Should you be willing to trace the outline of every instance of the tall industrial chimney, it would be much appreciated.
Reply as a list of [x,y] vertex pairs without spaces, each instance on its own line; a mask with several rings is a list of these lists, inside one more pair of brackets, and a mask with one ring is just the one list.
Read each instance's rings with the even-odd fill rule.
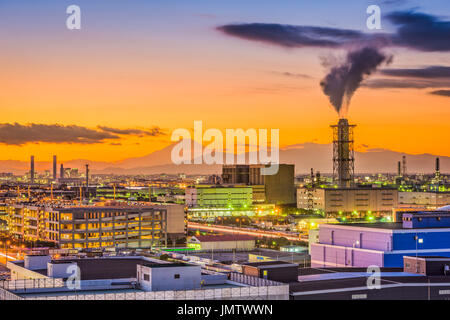
[[30,163],[30,177],[31,183],[34,183],[35,175],[35,169],[34,156],[31,156]]
[[440,159],[438,158],[436,158],[435,173],[436,178],[439,178],[440,176]]
[[337,125],[332,125],[333,131],[333,175],[335,180],[337,174],[337,180],[340,187],[350,187],[354,180],[354,149],[353,130],[356,125],[350,125],[347,119],[340,119]]
[[403,156],[402,161],[402,174],[405,178],[406,177],[407,171],[407,163],[406,156]]
[[86,198],[89,199],[89,165],[87,164],[85,165],[86,169],[85,176],[86,182],[85,180],[86,185],[86,189],[85,194]]
[[397,174],[400,178],[402,176],[401,165],[401,161],[398,161],[398,169]]
[[88,164],[84,165],[86,166],[86,173],[85,171],[86,179],[86,188],[90,187],[89,186],[89,166]]
[[56,155],[53,155],[53,180],[56,180],[57,178],[57,159]]

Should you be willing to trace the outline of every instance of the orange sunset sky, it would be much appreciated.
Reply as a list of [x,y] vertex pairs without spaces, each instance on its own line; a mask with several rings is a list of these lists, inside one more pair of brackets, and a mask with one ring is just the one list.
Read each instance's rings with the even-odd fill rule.
[[[0,36],[2,40],[0,83],[1,124],[44,124],[75,125],[98,131],[99,125],[122,130],[131,129],[147,130],[158,126],[164,134],[154,135],[122,134],[114,139],[105,139],[96,143],[77,143],[32,141],[13,145],[3,138],[0,148],[0,159],[28,160],[32,153],[40,161],[49,160],[54,153],[63,161],[80,158],[101,161],[113,161],[145,155],[169,145],[171,132],[178,128],[192,129],[194,120],[203,120],[204,129],[251,128],[280,129],[281,147],[306,142],[331,143],[331,125],[339,119],[319,85],[326,72],[319,58],[328,55],[345,56],[344,48],[310,47],[287,48],[262,41],[253,41],[231,36],[217,30],[217,26],[232,23],[274,23],[294,25],[322,26],[372,32],[365,29],[367,2],[350,0],[344,9],[330,1],[321,1],[322,5],[313,4],[309,1],[285,1],[254,1],[227,1],[221,4],[204,1],[157,1],[106,1],[77,1],[82,10],[82,30],[67,30],[65,25],[67,1],[44,1],[39,5],[32,1],[0,1]],[[445,87],[421,88],[376,88],[361,87],[353,97],[348,117],[351,123],[356,124],[356,149],[381,148],[413,154],[428,153],[450,157],[450,97],[429,93],[435,89],[449,89]],[[416,50],[406,47],[391,46],[382,50],[394,56],[393,63],[386,68],[421,68],[429,66],[450,66],[449,51]],[[450,8],[444,1],[431,1],[419,10],[431,15],[437,15]],[[393,27],[383,21],[383,32],[391,32]],[[409,8],[381,7],[387,12]],[[382,77],[375,73],[374,79]]]

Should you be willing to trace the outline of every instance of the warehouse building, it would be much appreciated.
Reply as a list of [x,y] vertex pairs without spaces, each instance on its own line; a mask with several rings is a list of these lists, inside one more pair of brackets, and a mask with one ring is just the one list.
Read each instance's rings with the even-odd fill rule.
[[185,201],[186,206],[192,208],[244,208],[251,207],[253,202],[253,189],[249,186],[229,186],[198,185],[186,188]]
[[289,285],[274,281],[233,273],[228,275],[212,271],[202,270],[200,266],[183,263],[172,263],[149,257],[133,256],[119,256],[93,259],[87,258],[53,259],[49,256],[31,256],[29,262],[20,261],[8,262],[8,266],[14,273],[14,280],[0,282],[0,300],[156,300],[234,300],[238,299],[249,300],[287,300],[289,296]]
[[234,250],[232,249],[241,250],[245,250],[249,251],[255,249],[255,238],[251,236],[243,235],[204,235],[206,236],[197,235],[189,238],[187,243],[188,247],[193,248],[199,250]]
[[445,257],[450,257],[450,215],[449,208],[442,208],[437,211],[409,212],[403,214],[402,222],[392,223],[335,224],[337,225],[323,224],[319,226],[319,243],[310,243],[311,249],[311,265],[317,267],[368,267],[372,265],[383,267],[403,267],[403,257],[408,255],[421,256],[439,255]]
[[450,204],[450,192],[399,192],[398,197],[398,205],[403,206],[412,206],[425,207],[429,209],[434,209]]
[[333,216],[357,214],[358,216],[375,215],[391,215],[393,208],[397,206],[398,191],[393,188],[297,188],[297,208],[308,210],[318,210]]

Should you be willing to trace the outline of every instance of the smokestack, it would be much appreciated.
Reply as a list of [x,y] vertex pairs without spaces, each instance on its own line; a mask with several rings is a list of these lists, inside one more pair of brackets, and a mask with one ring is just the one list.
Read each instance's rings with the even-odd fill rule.
[[62,163],[60,166],[60,178],[63,179],[64,177],[64,168]]
[[350,125],[347,119],[340,119],[337,125],[330,126],[333,128],[333,175],[335,179],[337,178],[339,186],[348,188],[352,185],[354,178],[354,150],[353,129],[356,125]]
[[53,180],[56,180],[57,178],[57,159],[56,155],[53,155]]
[[440,159],[438,158],[436,158],[435,173],[435,177],[438,178],[440,177]]
[[30,163],[30,177],[31,183],[34,183],[35,175],[35,169],[34,156],[31,156]]
[[407,163],[406,156],[403,156],[402,161],[402,174],[405,178],[406,177],[407,171]]
[[85,171],[86,179],[86,188],[90,187],[89,186],[89,166],[88,164],[84,165],[86,166],[86,173]]
[[399,160],[398,162],[398,170],[397,174],[399,177],[402,176],[401,166],[401,162]]

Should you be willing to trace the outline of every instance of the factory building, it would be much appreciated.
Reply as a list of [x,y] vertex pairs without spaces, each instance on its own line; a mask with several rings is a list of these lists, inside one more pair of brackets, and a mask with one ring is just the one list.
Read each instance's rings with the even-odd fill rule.
[[[260,170],[266,166],[264,165],[223,165],[222,178],[224,184],[238,184],[254,186],[259,186],[258,191],[264,187],[264,201],[267,203],[279,205],[288,204],[295,204],[295,166],[288,164],[279,164],[279,169],[276,175],[262,175]],[[263,197],[257,197],[259,202]]]
[[420,207],[425,207],[430,209],[434,209],[450,204],[450,192],[399,192],[398,197],[398,204],[401,206],[407,206],[411,207],[415,206]]
[[391,223],[336,224],[338,225],[322,224],[319,228],[319,243],[311,243],[311,267],[368,267],[373,265],[381,267],[403,267],[403,256],[424,256],[437,255],[450,258],[450,208],[446,207],[436,211],[428,211],[404,213],[401,222]]
[[308,210],[318,210],[330,215],[340,215],[357,214],[362,216],[369,215],[381,215],[392,214],[393,208],[397,206],[398,191],[393,188],[298,188],[297,193],[297,208]]
[[107,247],[130,248],[145,248],[166,246],[168,240],[186,236],[184,206],[177,205],[131,206],[88,206],[66,207],[50,207],[31,205],[12,205],[7,208],[9,229],[11,236],[26,241],[38,241],[51,242],[62,248],[86,248]]
[[255,238],[251,236],[243,235],[209,235],[205,236],[197,235],[189,238],[187,243],[188,247],[193,248],[197,250],[230,250],[234,249],[239,250],[247,250],[249,251],[255,249]]
[[198,185],[197,185],[186,188],[185,194],[185,202],[186,206],[194,208],[210,207],[221,208],[241,208],[250,207],[253,202],[253,188],[250,186],[238,185],[234,186]]
[[[279,282],[236,273],[227,274],[204,270],[198,265],[182,263],[172,263],[153,258],[140,256],[115,256],[91,258],[74,257],[62,259],[53,259],[50,255],[27,256],[24,261],[8,261],[8,266],[12,274],[12,280],[0,282],[0,300],[179,300],[289,300],[289,285]],[[75,280],[70,279],[75,273],[80,277]]]

